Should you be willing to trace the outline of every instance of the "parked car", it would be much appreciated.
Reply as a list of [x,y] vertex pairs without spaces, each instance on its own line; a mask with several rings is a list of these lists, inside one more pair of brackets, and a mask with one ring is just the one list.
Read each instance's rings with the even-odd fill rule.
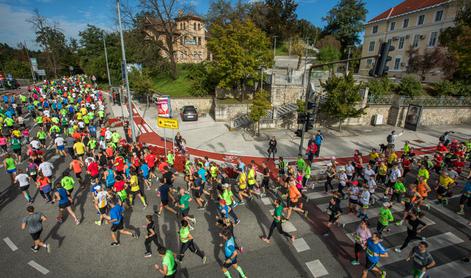
[[196,109],[193,105],[189,105],[187,106],[183,106],[180,111],[180,114],[182,121],[196,121],[198,120],[198,116],[197,107]]
[[11,89],[16,89],[20,87],[20,86],[19,82],[15,79],[9,79],[11,80],[3,79],[5,80],[0,80],[0,87],[1,87],[8,90]]

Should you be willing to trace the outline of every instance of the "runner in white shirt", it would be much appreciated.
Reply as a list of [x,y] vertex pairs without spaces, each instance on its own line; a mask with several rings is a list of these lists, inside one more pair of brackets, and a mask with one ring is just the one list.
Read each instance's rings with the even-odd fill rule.
[[95,224],[100,225],[102,225],[102,221],[106,218],[104,216],[108,213],[107,210],[107,192],[103,190],[101,186],[96,186],[96,193],[97,191],[95,198],[95,206],[97,210],[99,213],[99,220],[95,221]]
[[56,153],[61,155],[62,156],[66,156],[65,147],[64,142],[65,142],[64,138],[59,135],[61,134],[56,134],[56,139],[55,137],[54,142],[56,146]]
[[39,150],[41,148],[41,144],[37,139],[36,141],[35,139],[30,142],[31,147],[35,150]]
[[40,171],[41,171],[44,176],[50,178],[53,174],[52,169],[53,171],[54,167],[50,162],[46,161],[45,162],[43,157],[43,161],[38,167]]
[[33,203],[32,197],[31,197],[28,189],[29,189],[31,179],[29,175],[25,174],[21,169],[17,169],[17,174],[15,178],[15,182],[19,184],[19,186],[20,190],[27,201],[31,204]]

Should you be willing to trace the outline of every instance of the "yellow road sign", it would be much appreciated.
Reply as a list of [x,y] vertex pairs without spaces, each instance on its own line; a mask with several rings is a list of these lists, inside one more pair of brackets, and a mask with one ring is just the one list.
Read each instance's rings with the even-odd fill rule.
[[158,127],[163,128],[174,129],[178,129],[178,120],[176,119],[172,119],[168,118],[158,117],[157,119],[157,123]]

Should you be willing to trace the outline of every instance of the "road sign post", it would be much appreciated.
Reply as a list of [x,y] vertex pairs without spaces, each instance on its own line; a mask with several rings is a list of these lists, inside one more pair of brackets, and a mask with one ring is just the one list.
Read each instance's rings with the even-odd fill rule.
[[172,152],[174,155],[174,130],[179,128],[178,120],[176,119],[160,117],[158,117],[157,120],[157,126],[164,129],[164,148],[165,154],[167,154],[166,135],[166,129],[171,129],[173,130],[172,135],[173,133],[172,140]]

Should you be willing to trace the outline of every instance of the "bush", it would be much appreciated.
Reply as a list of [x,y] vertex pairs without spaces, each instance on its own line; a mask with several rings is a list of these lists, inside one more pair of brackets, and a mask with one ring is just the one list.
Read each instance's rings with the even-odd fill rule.
[[433,84],[431,93],[435,96],[455,96],[453,97],[462,96],[471,96],[471,85],[461,81],[451,81],[445,80]]
[[368,82],[366,86],[367,87],[369,88],[369,94],[371,95],[380,96],[392,93],[392,90],[393,92],[395,86],[393,82],[386,77],[382,77],[381,79],[373,79]]
[[395,90],[397,94],[404,96],[407,96],[412,98],[420,95],[423,93],[423,89],[422,85],[417,79],[412,76],[406,76],[401,79],[401,81]]

